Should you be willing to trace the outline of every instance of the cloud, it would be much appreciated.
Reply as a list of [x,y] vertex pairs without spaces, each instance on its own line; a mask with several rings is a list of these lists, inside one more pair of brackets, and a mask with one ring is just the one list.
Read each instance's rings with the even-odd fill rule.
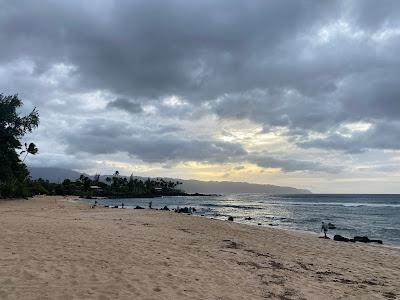
[[143,112],[143,109],[140,103],[124,98],[118,98],[114,100],[109,102],[107,105],[107,107],[111,108],[115,108],[126,111],[130,113],[137,114]]
[[111,154],[119,152],[125,152],[145,162],[152,163],[162,163],[173,162],[194,161],[216,163],[222,163],[227,162],[236,157],[247,154],[242,146],[238,144],[209,139],[188,139],[172,134],[159,135],[160,129],[158,128],[153,131],[148,129],[143,132],[140,128],[135,128],[124,122],[114,121],[110,122],[102,119],[98,119],[85,123],[79,130],[80,134],[76,135],[74,130],[65,135],[65,142],[67,146],[67,153],[71,154],[80,152],[94,154]]
[[349,135],[344,135],[337,133],[333,133],[324,138],[310,139],[312,140],[300,143],[298,144],[305,148],[319,148],[332,151],[339,150],[354,154],[361,153],[369,149],[390,150],[396,150],[400,149],[400,142],[398,138],[400,131],[400,122],[381,122],[374,125],[367,130],[366,131],[356,132]]
[[272,74],[268,67],[269,62],[277,57],[276,48],[284,40],[294,38],[311,27],[333,18],[336,5],[328,3],[316,3],[309,5],[301,2],[295,3],[288,1],[257,1],[250,3],[242,2],[232,7],[231,1],[221,1],[217,4],[211,0],[198,3],[171,0],[168,4],[163,1],[139,1],[129,2],[99,1],[95,7],[78,1],[59,2],[45,1],[41,8],[27,2],[4,5],[1,24],[1,38],[8,41],[7,50],[0,50],[4,61],[11,61],[25,56],[35,62],[35,73],[41,73],[57,61],[77,66],[82,85],[96,89],[106,89],[119,94],[152,99],[170,95],[179,95],[192,100],[212,98],[229,91],[253,89],[271,79]]
[[[94,119],[83,124],[79,129],[80,134],[76,135],[74,130],[65,135],[65,142],[68,154],[75,154],[79,153],[96,155],[122,153],[126,153],[135,158],[148,163],[159,163],[171,165],[181,162],[193,161],[212,164],[231,163],[239,164],[245,162],[253,163],[263,168],[279,168],[284,172],[310,171],[334,173],[339,171],[339,168],[330,167],[318,162],[314,162],[284,158],[276,158],[264,153],[248,152],[239,143],[224,142],[213,139],[190,139],[182,137],[178,132],[171,132],[161,135],[157,134],[163,129],[156,128],[152,131],[148,129],[143,132],[138,128],[133,127],[125,122],[100,119]],[[243,165],[233,168],[237,170],[244,169]]]
[[298,160],[287,158],[278,158],[267,155],[260,153],[252,153],[247,158],[248,161],[257,165],[264,168],[278,168],[285,172],[307,171],[316,172],[334,173],[338,173],[344,168],[337,166],[333,167],[325,165],[319,162]]
[[[341,168],[336,164],[356,154],[362,159],[362,154],[373,148],[377,160],[384,160],[383,150],[400,150],[398,141],[400,110],[400,61],[398,54],[400,43],[400,4],[396,1],[320,1],[316,2],[280,0],[272,1],[192,1],[97,1],[95,6],[90,2],[75,0],[58,2],[43,0],[39,6],[29,1],[10,1],[2,3],[0,15],[0,38],[7,45],[0,48],[0,88],[3,93],[19,93],[30,108],[36,105],[41,113],[41,127],[35,136],[42,145],[41,154],[51,153],[55,144],[62,144],[61,154],[70,157],[77,153],[89,153],[105,159],[121,151],[147,163],[163,163],[171,167],[175,162],[194,161],[214,163],[253,163],[264,168],[280,168],[284,172],[325,172],[333,174]],[[265,129],[253,141],[223,126],[242,121]],[[344,127],[357,123],[370,124],[367,130],[345,132]],[[223,140],[217,133],[223,131]]]

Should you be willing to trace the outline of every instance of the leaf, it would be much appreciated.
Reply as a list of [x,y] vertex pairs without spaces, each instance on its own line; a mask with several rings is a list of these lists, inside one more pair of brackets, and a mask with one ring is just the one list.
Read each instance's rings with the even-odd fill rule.
[[34,143],[30,143],[27,149],[27,152],[33,155],[37,153],[38,151],[38,149]]

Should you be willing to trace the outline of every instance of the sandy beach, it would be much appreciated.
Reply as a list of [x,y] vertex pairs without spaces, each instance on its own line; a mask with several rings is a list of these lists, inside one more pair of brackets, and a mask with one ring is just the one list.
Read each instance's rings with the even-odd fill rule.
[[245,225],[229,222],[154,210],[112,209],[98,207],[94,209],[71,198],[55,197],[38,197],[28,200],[0,200],[0,299],[270,299],[398,299],[400,295],[400,249],[375,245],[344,243],[321,239],[312,235],[269,228]]

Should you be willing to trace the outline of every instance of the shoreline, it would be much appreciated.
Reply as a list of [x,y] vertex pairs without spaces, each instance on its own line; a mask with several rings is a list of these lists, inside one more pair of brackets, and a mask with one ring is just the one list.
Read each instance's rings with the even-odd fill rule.
[[[308,230],[293,228],[288,228],[278,225],[269,226],[269,224],[263,224],[259,225],[255,223],[243,222],[243,220],[235,218],[234,222],[238,224],[253,226],[266,228],[283,230],[288,231],[292,231],[294,232],[307,234],[313,236],[322,236],[319,232]],[[372,242],[369,243],[355,242],[356,243],[364,245],[368,245],[383,246],[391,248],[400,249],[400,244],[393,243],[383,240],[383,244],[379,244]],[[218,216],[214,216],[205,214],[206,215],[201,215],[201,212],[195,212],[191,215],[195,216],[204,217],[210,219],[220,220],[223,221],[227,221],[227,219],[219,218]],[[88,204],[90,200],[96,200],[95,198],[93,199],[80,198],[76,200],[78,200],[85,204]],[[125,209],[135,209],[135,206],[125,205]],[[117,199],[121,198],[97,198],[97,200]],[[328,236],[332,241],[335,234],[330,234],[328,231]],[[153,210],[158,210],[163,211],[159,208],[153,208]],[[144,209],[149,209],[146,207],[141,207]],[[170,208],[171,212],[175,208]],[[346,243],[341,241],[339,243]],[[206,196],[211,196],[210,194]],[[102,205],[99,206],[102,207]],[[353,237],[348,237],[351,238]]]
[[0,246],[0,298],[5,299],[172,299],[301,299],[338,299],[342,298],[371,299],[394,299],[399,296],[400,250],[387,247],[377,247],[356,243],[337,243],[331,240],[322,240],[307,232],[300,233],[292,230],[238,223],[155,210],[109,209],[98,207],[91,209],[89,205],[74,197],[38,197],[25,201],[0,201],[0,226],[5,229],[0,233],[3,242]]

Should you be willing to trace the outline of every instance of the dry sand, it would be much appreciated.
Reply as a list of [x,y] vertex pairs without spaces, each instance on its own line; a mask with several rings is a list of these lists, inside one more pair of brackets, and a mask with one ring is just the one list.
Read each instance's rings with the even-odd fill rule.
[[400,250],[387,247],[337,242],[320,239],[312,235],[269,228],[265,228],[159,211],[97,208],[91,209],[85,204],[74,202],[67,198],[39,197],[31,200],[0,201],[0,299],[267,299],[395,299],[400,297]]

